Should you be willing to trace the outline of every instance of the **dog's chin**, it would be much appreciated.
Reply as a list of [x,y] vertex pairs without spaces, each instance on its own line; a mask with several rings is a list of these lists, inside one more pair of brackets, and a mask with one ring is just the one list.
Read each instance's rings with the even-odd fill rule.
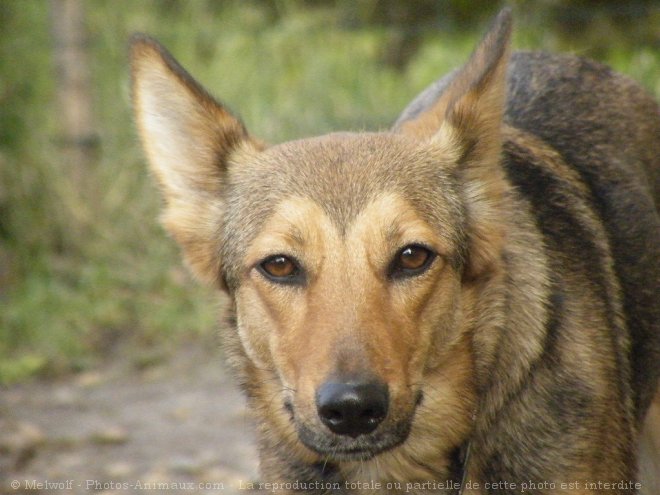
[[355,438],[331,434],[303,425],[296,425],[300,441],[308,448],[327,459],[331,461],[340,461],[344,462],[369,460],[382,453],[393,449],[404,443],[408,437],[410,430],[410,423],[396,425],[383,431],[378,430],[368,435],[361,435]]

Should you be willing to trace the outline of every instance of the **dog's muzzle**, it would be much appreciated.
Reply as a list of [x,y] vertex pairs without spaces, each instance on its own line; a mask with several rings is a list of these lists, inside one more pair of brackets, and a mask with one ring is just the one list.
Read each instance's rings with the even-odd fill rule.
[[352,461],[367,460],[404,442],[409,435],[413,414],[405,414],[396,419],[392,416],[393,412],[388,385],[371,377],[364,379],[351,378],[340,379],[332,378],[318,386],[315,395],[315,417],[305,420],[305,416],[296,414],[296,409],[291,402],[285,401],[285,407],[289,412],[302,443],[312,450],[332,460],[341,461]]

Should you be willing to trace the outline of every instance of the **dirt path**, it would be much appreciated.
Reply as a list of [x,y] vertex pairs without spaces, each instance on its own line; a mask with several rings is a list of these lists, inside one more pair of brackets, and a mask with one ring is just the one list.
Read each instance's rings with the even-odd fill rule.
[[240,484],[256,477],[256,452],[253,444],[252,429],[242,396],[229,379],[217,351],[197,347],[183,350],[166,362],[137,372],[125,365],[115,365],[101,371],[83,374],[66,381],[27,384],[0,390],[0,493],[15,494],[40,489],[44,493],[159,493],[202,493],[245,494]]

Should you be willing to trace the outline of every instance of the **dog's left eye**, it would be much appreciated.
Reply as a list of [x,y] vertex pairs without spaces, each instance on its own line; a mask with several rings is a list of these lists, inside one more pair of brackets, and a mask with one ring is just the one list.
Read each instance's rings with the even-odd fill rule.
[[258,268],[267,278],[273,281],[281,283],[296,283],[301,281],[302,272],[297,263],[292,259],[284,255],[275,255],[267,258],[259,264]]
[[423,246],[416,244],[412,244],[406,246],[399,250],[391,263],[389,273],[392,278],[399,278],[417,275],[425,271],[432,263],[436,256],[434,252]]

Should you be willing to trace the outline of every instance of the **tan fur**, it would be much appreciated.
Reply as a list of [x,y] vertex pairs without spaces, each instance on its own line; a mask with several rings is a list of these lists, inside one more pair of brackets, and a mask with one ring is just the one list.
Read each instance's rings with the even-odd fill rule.
[[[284,395],[295,393],[295,409],[305,422],[318,423],[314,407],[314,392],[323,379],[339,367],[367,367],[387,380],[392,394],[393,419],[410,414],[414,393],[425,382],[425,404],[417,411],[415,425],[404,447],[384,454],[372,462],[348,463],[342,469],[347,480],[401,481],[433,477],[438,472],[421,469],[420,465],[434,466],[441,473],[447,452],[461,442],[469,430],[474,403],[469,351],[464,334],[447,331],[447,340],[430,351],[430,325],[438,325],[438,316],[452,308],[428,304],[428,298],[437,292],[450,293],[459,287],[454,273],[440,261],[434,269],[440,276],[414,287],[406,286],[399,291],[389,289],[382,281],[383,266],[389,262],[390,252],[399,245],[423,240],[441,252],[447,251],[446,240],[438,237],[404,200],[394,195],[386,195],[370,203],[343,237],[315,203],[301,198],[292,198],[282,203],[262,229],[245,258],[245,266],[250,267],[267,253],[283,251],[303,254],[312,278],[310,290],[294,294],[277,289],[254,273],[237,293],[238,330],[244,347],[257,368],[277,369]],[[259,402],[269,406],[256,412],[274,434],[290,442],[290,448],[311,462],[323,462],[323,458],[301,448],[291,424],[279,405],[272,397],[282,392],[273,386]],[[431,433],[439,421],[447,426],[447,435],[435,438]],[[330,349],[347,349],[347,353],[333,354]],[[429,362],[442,364],[426,369]],[[422,351],[436,353],[432,358]]]
[[[137,37],[132,48],[133,96],[137,123],[149,161],[166,199],[164,223],[183,249],[184,256],[199,278],[222,286],[230,298],[229,324],[223,335],[228,358],[246,392],[257,423],[262,476],[269,482],[311,481],[381,483],[402,483],[390,493],[429,493],[425,488],[406,484],[457,477],[456,454],[471,445],[471,457],[464,465],[469,479],[482,482],[507,477],[561,482],[600,480],[612,482],[635,478],[639,418],[655,376],[636,397],[631,354],[634,347],[619,251],[611,225],[605,223],[599,204],[590,177],[569,159],[562,134],[552,143],[505,116],[511,28],[510,12],[504,11],[464,67],[439,82],[439,94],[406,112],[390,133],[336,133],[267,147],[248,135],[241,122],[211,97],[153,40]],[[388,413],[374,432],[350,437],[332,432],[321,419],[316,398],[322,385],[339,377],[366,377],[387,385]],[[634,170],[651,169],[657,114],[645,115],[643,143],[601,152],[606,143],[595,142],[593,162],[609,174],[599,155],[606,155],[616,165],[629,159]],[[436,257],[421,273],[396,279],[390,271],[403,247],[422,244]],[[277,281],[263,273],[263,263],[274,255],[293,259],[304,276],[295,283]],[[625,110],[599,109],[606,115],[583,118],[586,123],[612,120],[607,112],[625,117]],[[643,468],[653,470],[654,442],[643,447]],[[643,431],[655,431],[657,398]],[[339,448],[363,450],[363,457],[339,453]],[[600,134],[584,131],[584,140],[601,139]],[[594,493],[582,487],[570,493]]]
[[[438,260],[428,278],[393,288],[384,283],[382,275],[397,246],[423,241],[441,252],[446,251],[445,241],[434,233],[400,197],[387,195],[372,201],[343,237],[315,203],[298,198],[288,200],[281,204],[254,242],[246,257],[245,266],[250,267],[266,253],[277,252],[300,253],[310,275],[309,289],[302,291],[281,290],[255,272],[237,292],[238,326],[244,345],[255,363],[277,369],[285,389],[296,390],[295,407],[308,421],[315,421],[314,392],[323,379],[339,369],[366,368],[384,378],[390,386],[394,411],[392,417],[409,414],[414,393],[422,381],[428,356],[420,353],[429,349],[431,325],[438,325],[438,317],[452,308],[428,304],[429,296],[439,291],[448,294],[458,289],[457,277]],[[458,343],[451,340],[444,343],[444,353],[450,354]],[[330,349],[347,349],[346,353],[331,353]]]

